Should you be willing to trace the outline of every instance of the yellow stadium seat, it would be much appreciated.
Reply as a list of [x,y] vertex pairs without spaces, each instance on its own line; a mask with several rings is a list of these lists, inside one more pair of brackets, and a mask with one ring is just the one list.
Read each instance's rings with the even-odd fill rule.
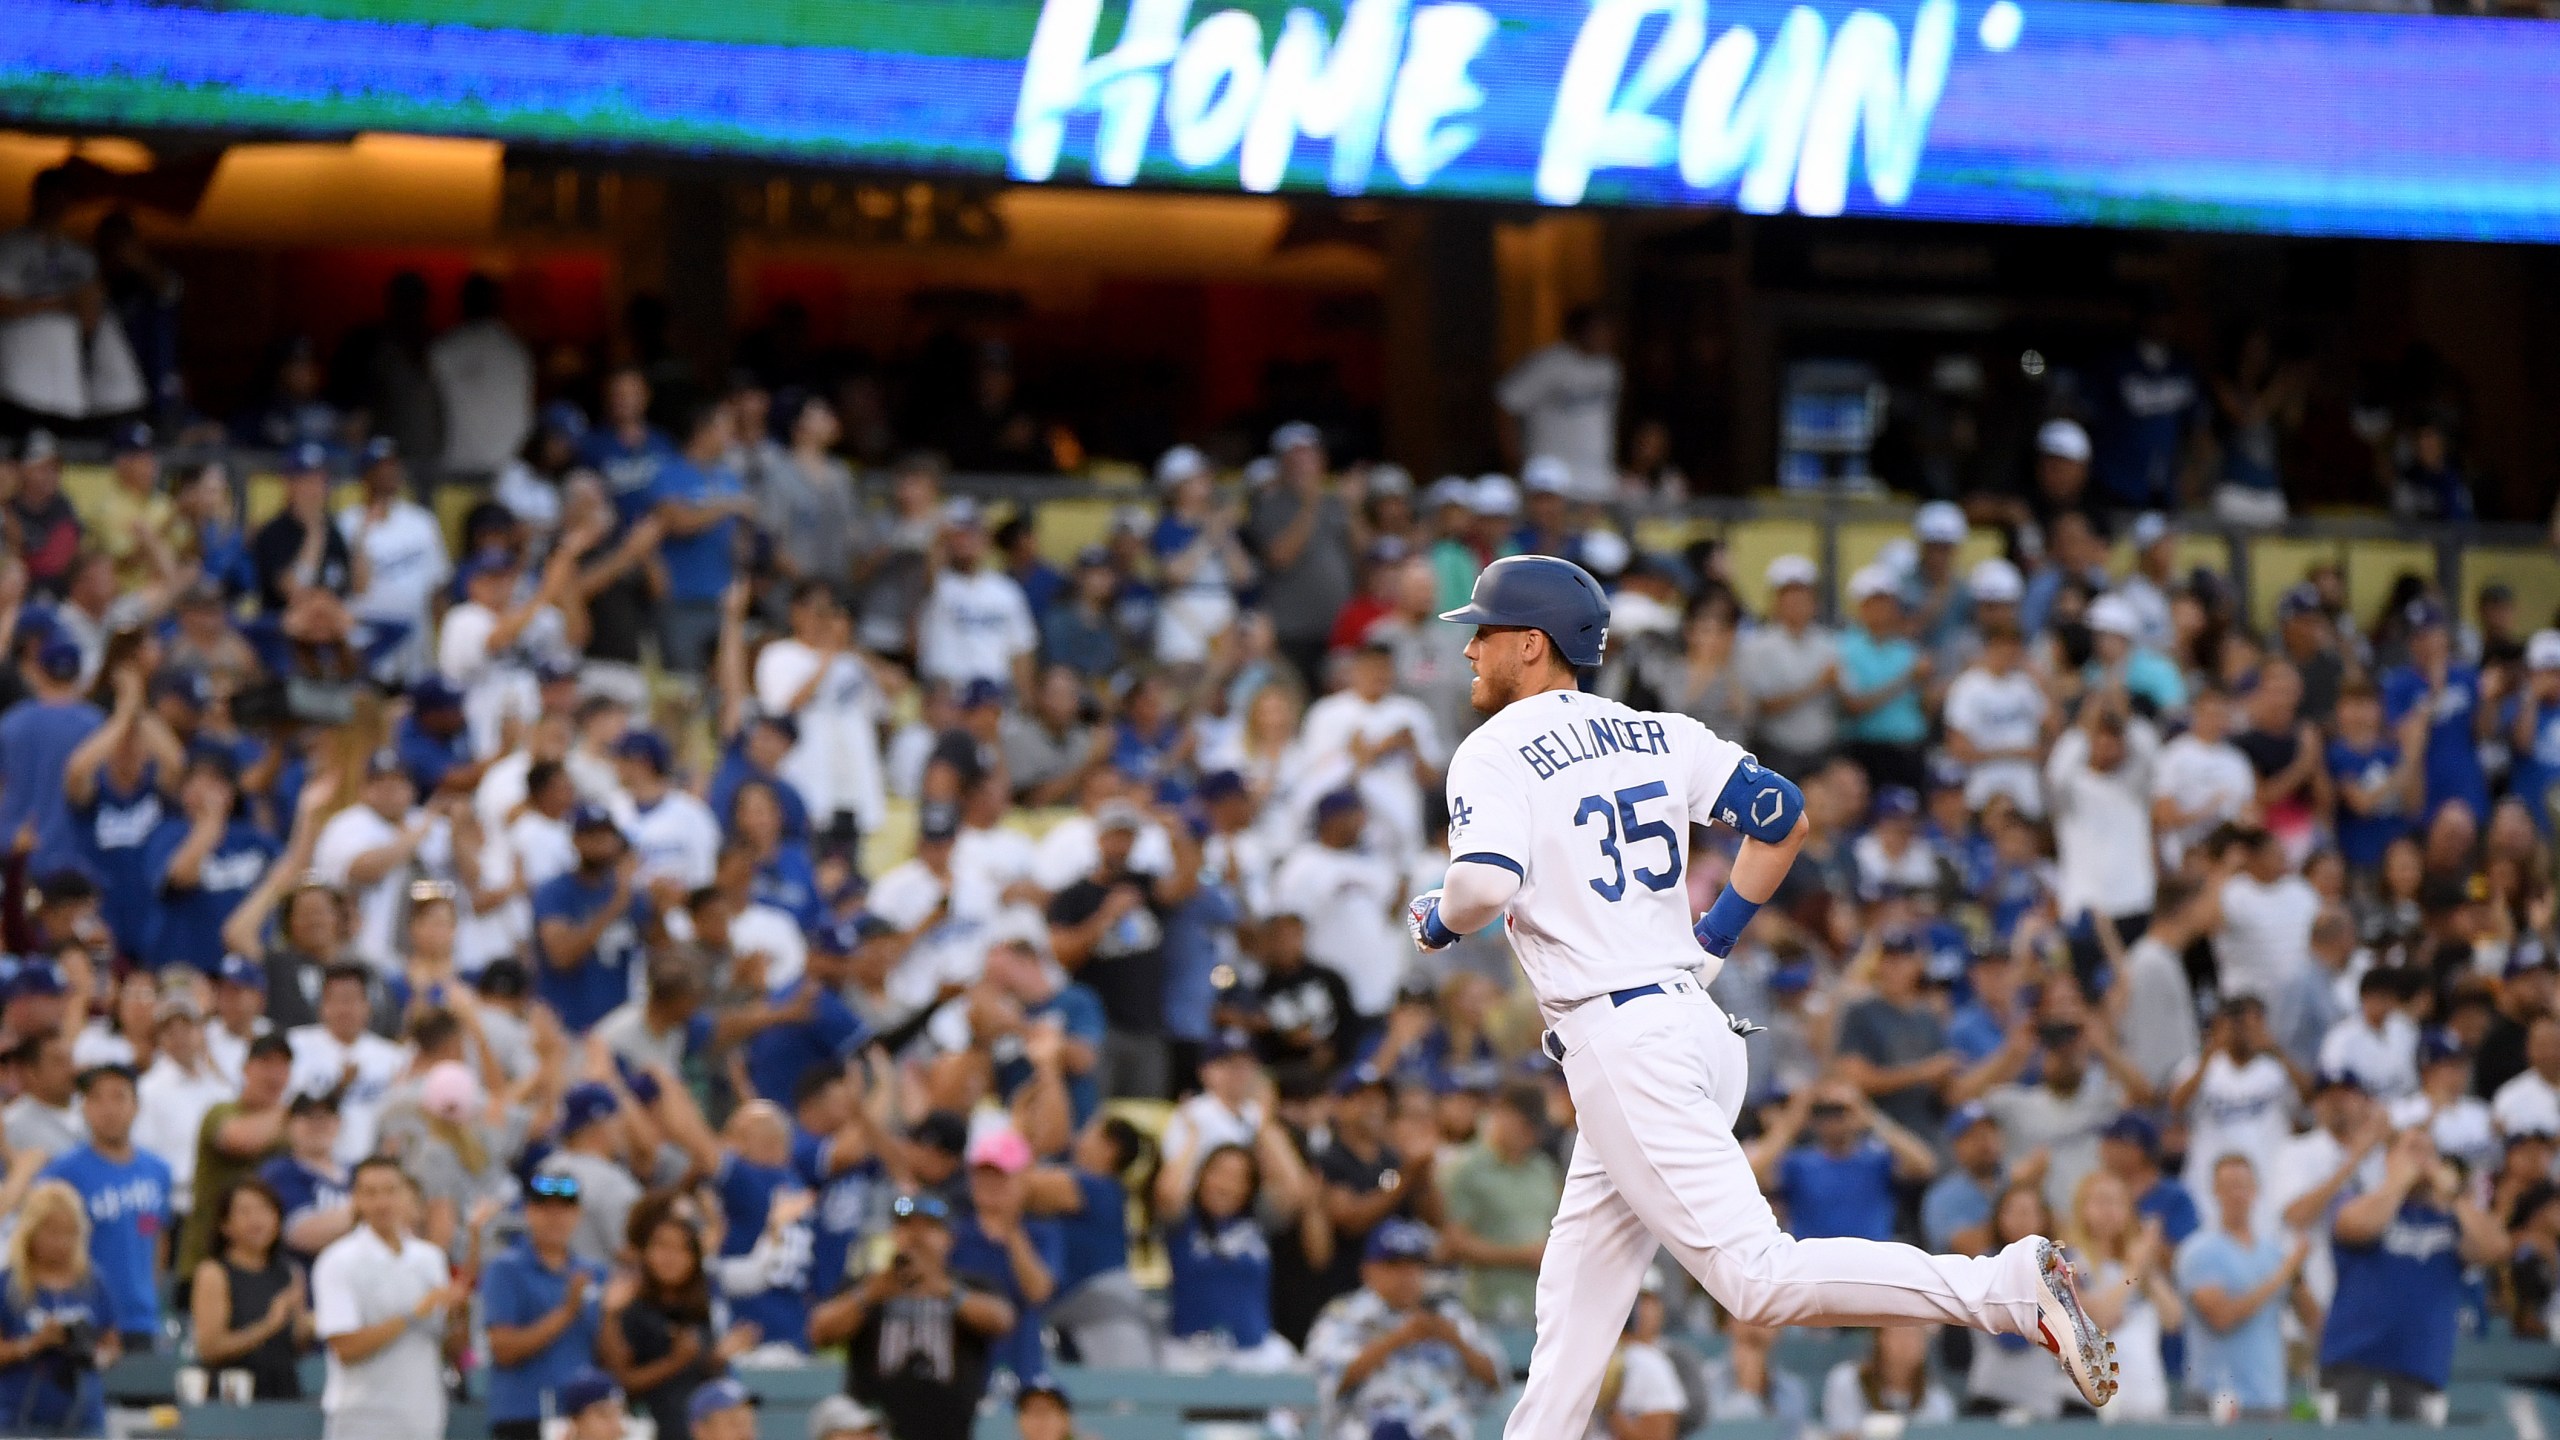
[[2254,625],[2263,626],[2272,623],[2276,601],[2287,590],[2306,579],[2311,566],[2322,561],[2340,562],[2342,546],[2333,539],[2303,539],[2270,536],[2248,540],[2250,591],[2246,613]]
[[464,554],[464,521],[468,512],[485,497],[484,492],[458,487],[447,486],[437,489],[435,512],[446,539],[448,552],[459,560]]
[[[1847,521],[1837,527],[1836,556],[1840,580],[1845,584],[1846,578],[1877,559],[1894,540],[1912,540],[1910,525],[1897,521]],[[1981,561],[2004,553],[1999,530],[1975,527],[1969,530],[1957,553],[1957,575],[1963,575]]]
[[2370,628],[2396,580],[2404,573],[2412,573],[2433,582],[2439,570],[2435,546],[2420,540],[2362,539],[2346,543],[2344,562],[2350,615],[2362,626]]
[[1770,561],[1791,552],[1819,561],[1821,553],[1819,528],[1813,521],[1773,518],[1738,521],[1725,531],[1727,570],[1736,591],[1754,612],[1766,612],[1770,596],[1764,573]]
[[1077,553],[1088,546],[1103,544],[1108,538],[1112,515],[1117,507],[1113,501],[1088,498],[1061,498],[1044,501],[1035,507],[1035,532],[1040,553],[1051,563],[1063,568],[1072,564]]
[[1679,554],[1699,539],[1713,537],[1713,523],[1703,517],[1675,516],[1646,516],[1635,523],[1633,539],[1636,550],[1644,554]]
[[271,472],[249,475],[244,482],[243,502],[246,527],[253,532],[284,507],[284,480]]
[[1105,1100],[1102,1108],[1106,1114],[1125,1120],[1142,1134],[1152,1139],[1160,1139],[1173,1111],[1173,1105],[1165,1100],[1131,1097],[1113,1097]]
[[2461,612],[2466,619],[2477,621],[2477,592],[2486,584],[2503,583],[2515,593],[2517,625],[2526,633],[2555,625],[2555,611],[2560,611],[2560,558],[2547,549],[2515,547],[2477,547],[2464,549],[2461,555]]

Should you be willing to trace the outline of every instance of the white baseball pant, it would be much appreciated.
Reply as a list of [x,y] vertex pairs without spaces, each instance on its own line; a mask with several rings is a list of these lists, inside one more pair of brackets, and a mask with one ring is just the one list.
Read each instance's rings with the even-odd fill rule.
[[1579,1135],[1541,1265],[1536,1298],[1537,1335],[1524,1391],[1505,1428],[1505,1440],[1576,1440],[1585,1435],[1609,1359],[1659,1241],[1730,1314],[1761,1325],[1853,1326],[1949,1323],[2000,1334],[2036,1335],[2039,1284],[2034,1241],[2020,1242],[1991,1257],[1938,1256],[1898,1243],[1848,1239],[1797,1240],[1780,1230],[1732,1128],[1747,1082],[1745,1046],[1702,985],[1683,979],[1621,1006],[1602,996],[1558,1018],[1551,1032],[1577,1111]]

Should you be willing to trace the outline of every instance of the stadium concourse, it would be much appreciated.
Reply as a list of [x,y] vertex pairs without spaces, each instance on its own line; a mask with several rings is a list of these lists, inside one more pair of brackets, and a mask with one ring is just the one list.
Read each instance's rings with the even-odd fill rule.
[[[1813,839],[1713,985],[1725,1010],[1758,1022],[1740,1136],[1786,1227],[1982,1255],[2031,1232],[2060,1236],[2122,1358],[2113,1421],[2383,1419],[2539,1437],[2560,1257],[2560,1042],[2549,801],[2560,758],[2560,567],[2536,536],[2479,524],[2438,412],[2413,408],[2374,442],[2402,518],[2270,524],[2307,478],[2251,471],[2247,443],[2213,449],[2203,411],[2058,406],[2021,434],[2016,483],[1927,502],[1694,501],[1621,450],[1611,325],[1585,312],[1499,385],[1510,471],[1418,481],[1326,423],[1288,419],[1244,449],[1176,445],[1113,484],[1006,474],[1059,452],[997,386],[933,422],[970,468],[923,448],[867,464],[825,388],[764,371],[680,389],[631,364],[555,394],[479,288],[442,335],[379,339],[340,406],[295,350],[271,405],[219,422],[171,398],[117,410],[54,342],[91,292],[79,281],[0,317],[0,852],[6,855],[0,1433],[207,1436],[947,1437],[1169,1437],[1221,1422],[1345,1440],[1490,1436],[1508,1408],[1575,1116],[1498,927],[1425,957],[1399,917],[1448,865],[1443,766],[1474,725],[1464,628],[1438,620],[1500,555],[1571,558],[1610,592],[1610,636],[1588,689],[1701,720],[1802,785]],[[1921,1331],[1776,1333],[1733,1321],[1663,1263],[1627,1318],[1592,1432],[1621,1440],[2089,1418],[2047,1357],[2006,1341]],[[1704,910],[1732,856],[1723,831],[1696,836],[1686,883]]]

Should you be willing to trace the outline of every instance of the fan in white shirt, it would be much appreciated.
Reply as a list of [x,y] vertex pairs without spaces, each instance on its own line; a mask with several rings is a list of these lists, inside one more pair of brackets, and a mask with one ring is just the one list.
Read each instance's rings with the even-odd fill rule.
[[2206,882],[2207,906],[2215,926],[2214,944],[2221,993],[2227,998],[2245,993],[2271,1003],[2291,990],[2311,965],[2311,934],[2323,903],[2315,887],[2288,869],[2282,841],[2267,831],[2253,831],[2235,840],[2230,850],[2217,860],[2216,875]]
[[2023,644],[2014,628],[1999,627],[1985,633],[1983,651],[1975,665],[1959,674],[1947,691],[1941,706],[1947,745],[1954,758],[1966,765],[1965,797],[1968,808],[1978,812],[1993,796],[2007,795],[2024,815],[2034,819],[2044,813],[2038,764],[2051,707],[2040,683],[2023,665]]
[[955,837],[950,860],[952,912],[966,919],[991,920],[1008,905],[1044,906],[1049,892],[1035,880],[1038,847],[1029,835],[1002,823],[1008,805],[1007,786],[1002,774],[988,773],[962,797],[959,834]]
[[2373,968],[2358,983],[2358,1011],[2335,1023],[2321,1041],[2318,1058],[2320,1073],[2353,1075],[2370,1095],[2384,1102],[2396,1101],[2417,1092],[2419,1031],[2416,1022],[2400,1008],[2408,993],[2400,971]]
[[2256,801],[2256,774],[2245,754],[2227,740],[2231,708],[2227,695],[2207,688],[2193,698],[2189,730],[2161,748],[2153,780],[2153,825],[2159,837],[2163,868],[2175,870],[2187,850],[2204,839],[2216,826],[2240,818]]
[[452,574],[442,526],[433,513],[405,496],[407,473],[388,437],[377,437],[366,448],[361,476],[365,500],[342,511],[336,523],[366,582],[350,602],[350,611],[362,619],[405,625],[405,636],[380,663],[380,673],[403,684],[423,676],[431,666],[435,599]]
[[2046,796],[2053,820],[2057,858],[2056,895],[2060,914],[2073,917],[2088,911],[2109,919],[2147,913],[2154,904],[2158,872],[2153,857],[2149,778],[2158,742],[2149,723],[2124,717],[2119,703],[2101,697],[2083,705],[2083,721],[2058,736],[2045,768]]
[[1311,959],[1333,970],[1347,983],[1354,1005],[1364,1017],[1384,1016],[1403,982],[1412,946],[1399,944],[1402,868],[1360,846],[1366,818],[1357,792],[1344,790],[1325,797],[1316,807],[1317,838],[1296,847],[1282,861],[1271,883],[1274,911],[1299,915],[1306,925],[1305,951]]
[[2390,1121],[2395,1130],[2426,1124],[2439,1150],[2471,1167],[2475,1174],[2493,1174],[2502,1148],[2489,1105],[2472,1094],[2473,1070],[2471,1052],[2448,1030],[2423,1036],[2420,1051],[2420,1090],[2390,1106]]
[[584,607],[574,607],[582,622],[574,630],[558,602],[578,582],[577,562],[589,537],[583,533],[567,537],[541,578],[539,587],[526,594],[517,563],[509,551],[484,552],[468,559],[461,570],[466,600],[449,608],[438,622],[437,670],[464,695],[464,710],[476,756],[488,757],[505,751],[511,728],[527,725],[543,713],[543,673],[574,675],[577,644],[582,638]]
[[373,1152],[383,1110],[392,1087],[409,1067],[410,1049],[366,1030],[371,1011],[368,982],[359,969],[333,965],[323,978],[318,1023],[293,1028],[286,1036],[294,1054],[290,1089],[297,1094],[337,1096],[341,1126],[334,1154],[341,1164],[351,1165]]
[[1029,691],[1032,657],[1040,639],[1029,606],[1017,581],[1001,571],[981,568],[988,546],[977,504],[959,497],[945,505],[942,535],[943,567],[935,577],[917,622],[917,657],[920,677],[956,688],[981,678],[1010,685],[1018,695]]
[[1308,707],[1301,736],[1310,770],[1329,778],[1323,782],[1328,791],[1347,781],[1356,785],[1370,817],[1372,847],[1399,860],[1422,845],[1424,793],[1435,786],[1449,757],[1430,709],[1418,698],[1394,692],[1394,650],[1388,642],[1364,642],[1351,661],[1349,685]]
[[2501,1134],[2510,1137],[2526,1134],[2560,1135],[2560,1018],[2545,1014],[2534,1019],[2527,1033],[2526,1054],[2528,1068],[2500,1085],[2490,1099],[2492,1117]]
[[414,808],[414,787],[396,752],[384,749],[370,758],[361,802],[336,813],[321,830],[313,850],[312,867],[330,884],[341,887],[352,899],[357,919],[350,951],[386,976],[399,974],[404,966],[397,944],[402,911],[419,848],[440,820]]
[[2335,1293],[2336,1277],[2331,1249],[2331,1222],[2339,1201],[2378,1188],[2384,1177],[2384,1149],[2391,1132],[2387,1117],[2350,1075],[2323,1072],[2312,1098],[2312,1127],[2282,1142],[2261,1167],[2266,1174],[2258,1225],[2264,1228],[2276,1222],[2311,1239],[2312,1247],[2303,1270],[2303,1282],[2324,1307]]
[[138,1107],[132,1133],[133,1144],[161,1158],[171,1169],[173,1199],[182,1210],[190,1201],[201,1121],[213,1105],[236,1097],[239,1087],[216,1069],[205,1048],[203,1027],[193,999],[182,990],[159,1002],[156,1011],[156,1059],[137,1081]]
[[[1106,765],[1088,774],[1080,796],[1080,811],[1055,823],[1038,841],[1031,878],[1042,889],[1054,894],[1089,876],[1100,863],[1101,815],[1133,805],[1130,782]],[[1126,867],[1139,874],[1162,875],[1170,873],[1175,862],[1171,842],[1159,824],[1142,813],[1136,821],[1137,832]]]
[[779,773],[800,791],[817,828],[825,829],[839,813],[850,815],[861,834],[874,833],[884,821],[886,800],[880,734],[889,700],[866,658],[853,648],[851,621],[827,583],[814,580],[802,584],[791,605],[792,636],[766,644],[756,657],[753,679],[758,708],[763,715],[790,718],[798,733]]
[[650,732],[634,731],[624,735],[614,748],[628,804],[616,817],[638,858],[638,879],[660,897],[660,910],[673,910],[684,895],[713,881],[723,836],[717,820],[701,799],[671,783],[672,756],[664,740]]
[[2214,1018],[2204,1055],[2181,1066],[2167,1101],[2169,1111],[2185,1113],[2190,1131],[2183,1179],[2209,1229],[2215,1222],[2210,1178],[2216,1161],[2226,1154],[2243,1154],[2262,1165],[2292,1133],[2292,1117],[2301,1094],[2300,1078],[2271,1040],[2264,1003],[2252,994],[2229,998]]

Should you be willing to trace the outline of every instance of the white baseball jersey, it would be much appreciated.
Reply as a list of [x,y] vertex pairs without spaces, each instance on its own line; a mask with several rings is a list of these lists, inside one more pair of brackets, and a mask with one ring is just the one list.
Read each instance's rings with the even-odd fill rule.
[[1694,939],[1686,878],[1690,826],[1712,823],[1717,800],[1747,753],[1687,715],[1641,711],[1579,691],[1550,691],[1509,704],[1461,743],[1447,773],[1452,861],[1493,864],[1519,873],[1522,883],[1505,909],[1509,938],[1536,998],[1550,1018],[1597,995],[1691,975],[1710,982],[1721,965]]

